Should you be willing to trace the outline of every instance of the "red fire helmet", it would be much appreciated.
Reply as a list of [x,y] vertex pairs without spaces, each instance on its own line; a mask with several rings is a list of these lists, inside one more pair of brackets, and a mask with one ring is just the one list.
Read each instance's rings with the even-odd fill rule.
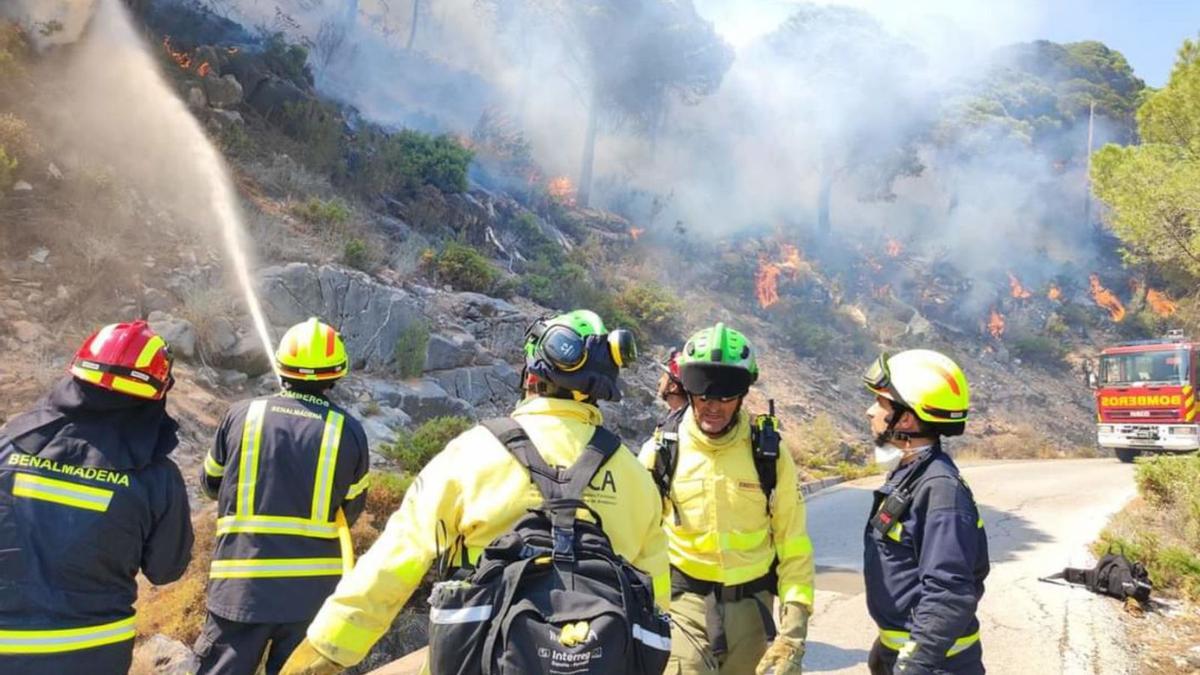
[[149,328],[145,321],[139,320],[131,323],[110,324],[98,330],[83,343],[75,355],[69,370],[76,378],[99,387],[135,397],[153,400],[161,400],[174,383],[171,374],[173,360],[166,341]]

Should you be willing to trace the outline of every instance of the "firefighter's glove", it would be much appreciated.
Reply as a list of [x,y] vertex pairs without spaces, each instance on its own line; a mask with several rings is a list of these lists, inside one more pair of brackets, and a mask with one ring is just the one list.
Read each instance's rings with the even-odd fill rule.
[[790,602],[782,605],[779,627],[779,633],[760,661],[756,669],[756,675],[801,675],[808,621],[811,611],[808,606],[800,603]]
[[343,671],[344,667],[326,657],[315,649],[309,640],[305,639],[300,644],[293,652],[280,671],[280,675],[335,675]]
[[913,662],[910,659],[901,657],[897,660],[893,669],[894,675],[933,675],[934,671],[927,667],[921,664]]

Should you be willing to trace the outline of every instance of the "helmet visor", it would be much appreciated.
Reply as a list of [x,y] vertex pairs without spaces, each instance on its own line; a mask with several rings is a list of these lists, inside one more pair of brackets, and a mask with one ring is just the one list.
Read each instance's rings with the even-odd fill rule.
[[890,356],[887,352],[883,352],[863,374],[862,379],[865,386],[875,394],[886,397],[896,403],[907,406],[907,404],[892,383],[890,371],[888,364]]

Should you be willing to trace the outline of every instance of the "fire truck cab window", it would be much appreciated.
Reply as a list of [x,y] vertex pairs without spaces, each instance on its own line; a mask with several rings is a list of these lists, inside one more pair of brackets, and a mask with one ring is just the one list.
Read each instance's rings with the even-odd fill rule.
[[1187,373],[1188,355],[1182,350],[1169,351],[1146,352],[1103,356],[1101,360],[1101,381],[1106,384],[1171,383],[1187,382]]

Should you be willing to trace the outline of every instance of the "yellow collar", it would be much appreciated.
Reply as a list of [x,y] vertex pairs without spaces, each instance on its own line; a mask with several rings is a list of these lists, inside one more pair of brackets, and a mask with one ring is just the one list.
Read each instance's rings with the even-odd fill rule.
[[713,452],[718,452],[730,446],[741,445],[749,442],[749,428],[748,415],[743,407],[738,411],[736,423],[722,436],[714,438],[707,435],[700,429],[693,414],[693,409],[689,406],[682,421],[681,426],[690,438],[693,445],[706,449]]
[[513,417],[524,415],[547,415],[576,421],[594,426],[601,426],[603,422],[602,414],[598,407],[594,405],[570,400],[538,396],[532,396],[520,402],[512,413]]

